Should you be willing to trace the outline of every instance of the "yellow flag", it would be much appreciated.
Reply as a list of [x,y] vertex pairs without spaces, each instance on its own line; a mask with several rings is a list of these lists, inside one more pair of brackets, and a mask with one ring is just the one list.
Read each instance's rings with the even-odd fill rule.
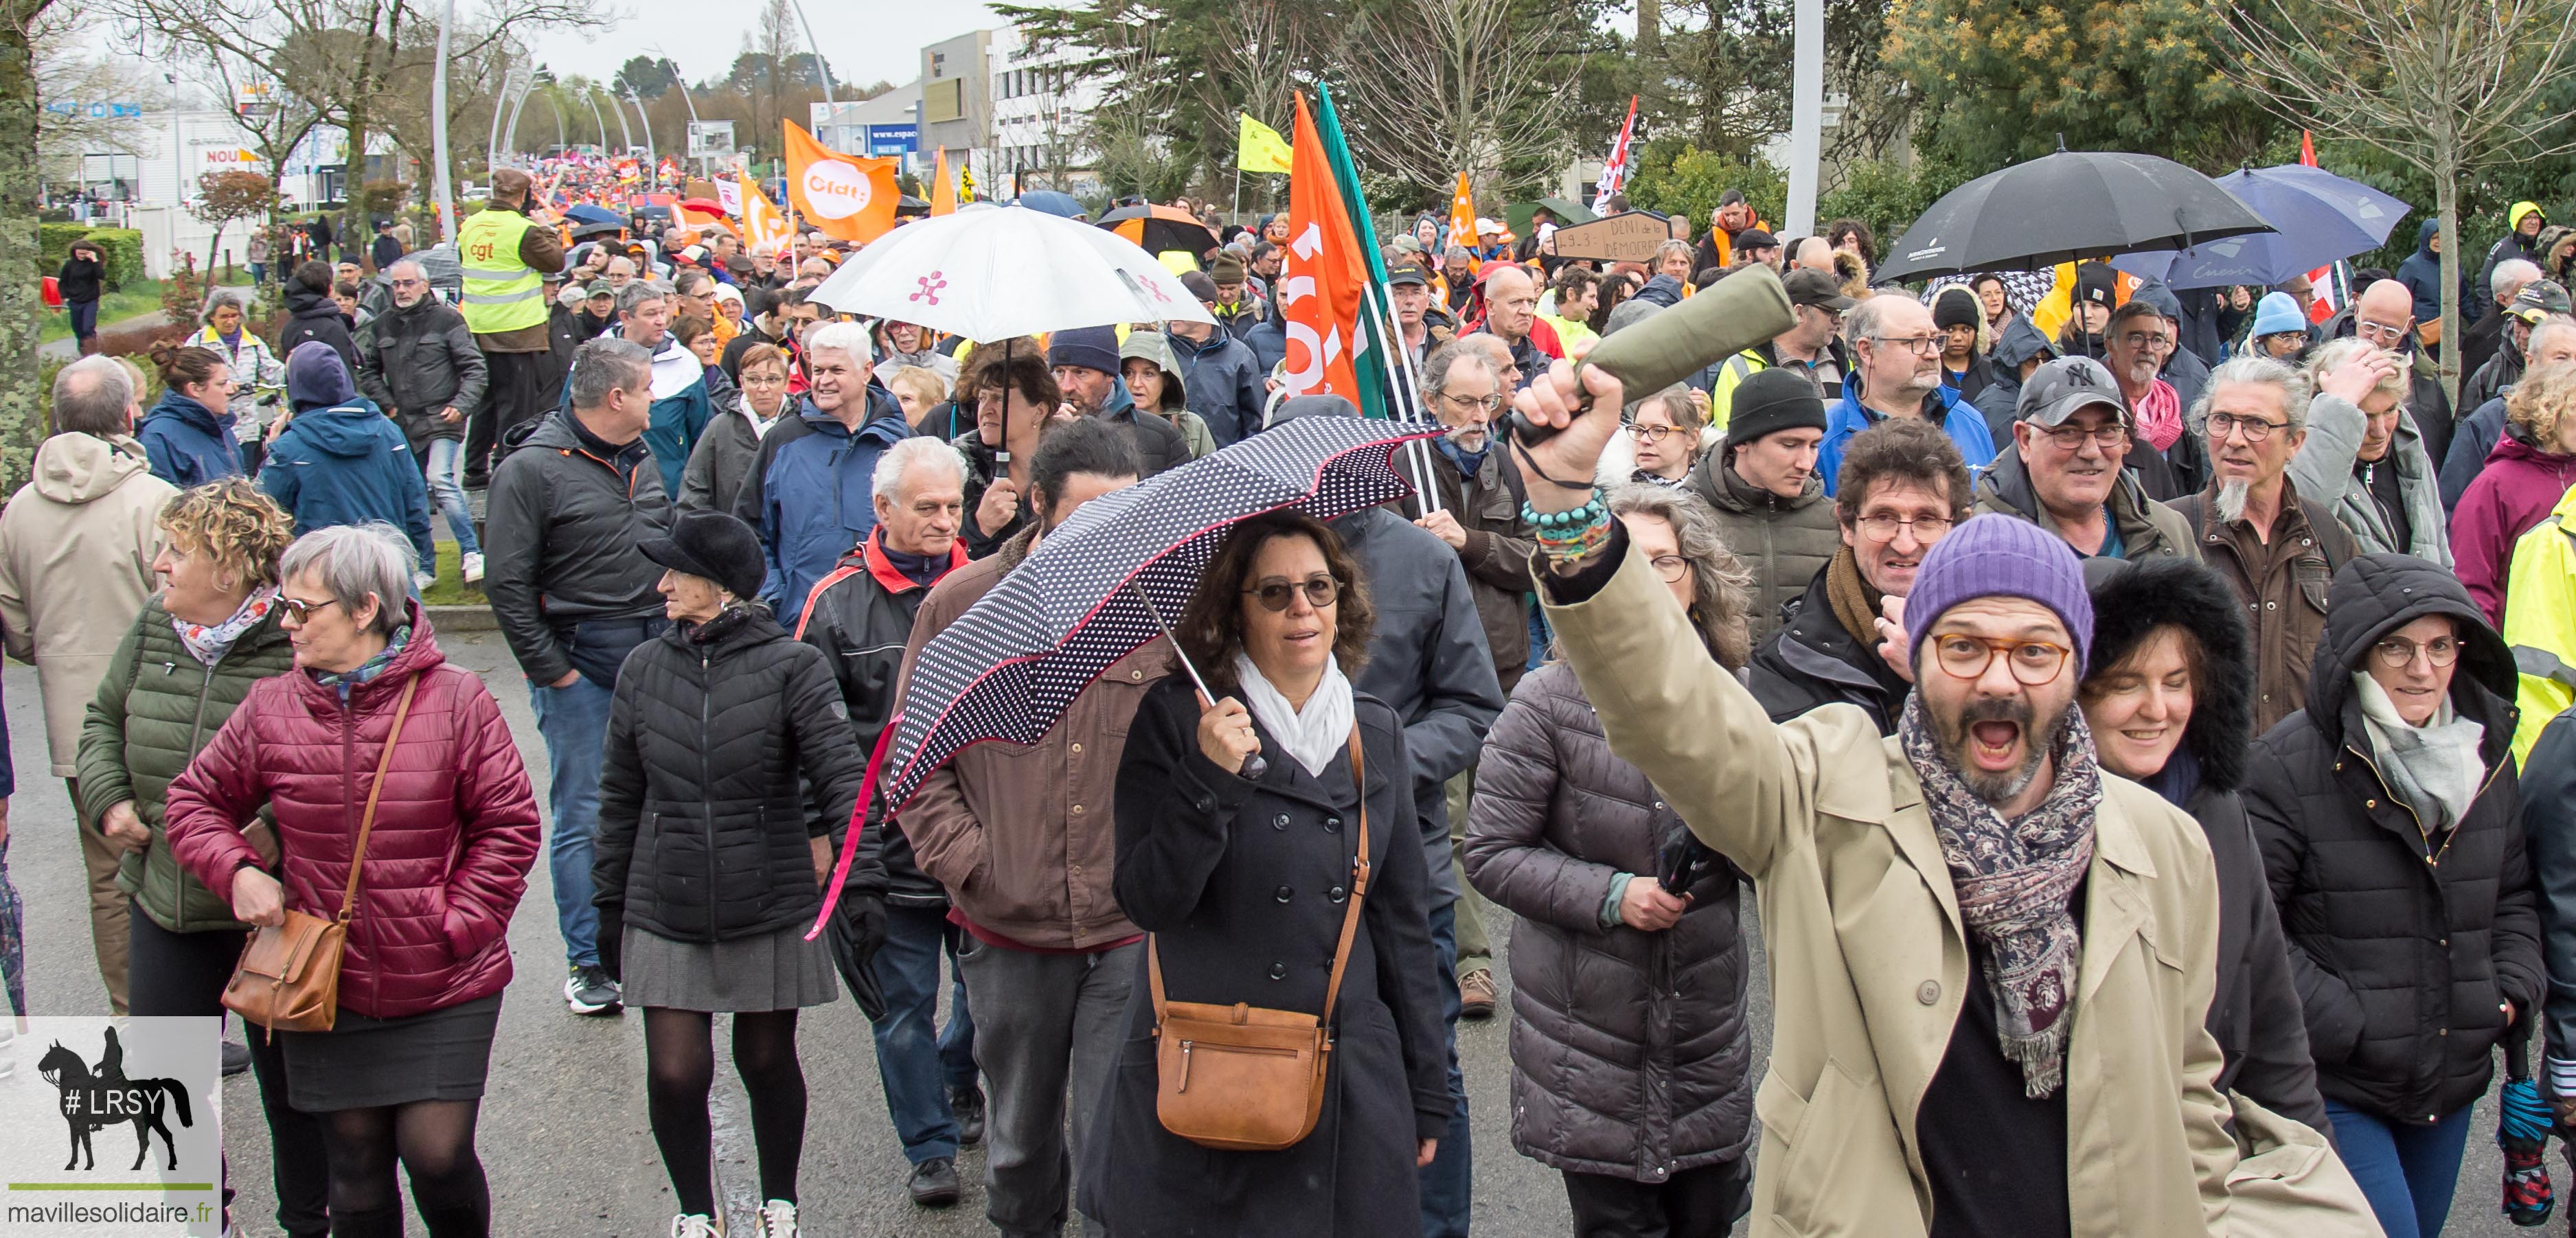
[[1241,171],[1273,173],[1289,173],[1292,165],[1292,147],[1282,135],[1246,114],[1239,114],[1239,134],[1238,167]]
[[935,172],[935,180],[931,191],[929,215],[938,216],[954,213],[957,208],[958,202],[955,188],[950,176],[944,146],[938,150]]

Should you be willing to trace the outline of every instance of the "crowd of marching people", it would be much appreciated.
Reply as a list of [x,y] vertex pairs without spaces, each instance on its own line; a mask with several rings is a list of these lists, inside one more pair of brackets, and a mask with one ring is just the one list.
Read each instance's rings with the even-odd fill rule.
[[[765,1238],[794,1234],[807,1107],[797,1015],[848,996],[865,1012],[910,1200],[954,1206],[970,1147],[1000,1233],[1465,1235],[1475,1191],[1458,1021],[1508,1021],[1511,1150],[1557,1173],[1581,1236],[1724,1235],[1747,1213],[1797,1232],[2020,1234],[2239,1232],[2434,1236],[2450,1214],[2475,1105],[2493,1089],[2536,1136],[2508,1154],[2504,1207],[2532,1220],[2551,1206],[2540,1140],[2575,1123],[2576,862],[2576,325],[2567,291],[2576,238],[2524,203],[2476,277],[2455,406],[2435,372],[2438,261],[2363,275],[2339,308],[2304,286],[2177,290],[2097,264],[1880,288],[1866,225],[1781,238],[1735,193],[1638,263],[1556,258],[1544,213],[1526,237],[1424,217],[1382,253],[1415,416],[1437,424],[1425,494],[1322,521],[1274,512],[1232,530],[1171,630],[1103,669],[1037,742],[972,745],[889,804],[866,775],[923,652],[1091,501],[1299,419],[1359,415],[1348,400],[1286,389],[1282,215],[1225,230],[1180,279],[1213,319],[969,342],[901,321],[851,321],[815,295],[845,255],[815,233],[754,253],[722,229],[569,236],[551,183],[505,169],[461,233],[454,301],[396,244],[349,272],[312,257],[287,273],[283,331],[264,339],[232,290],[150,362],[86,357],[54,380],[54,433],[0,519],[0,633],[38,671],[51,763],[77,808],[98,971],[117,1013],[217,1015],[245,941],[299,912],[349,923],[336,1023],[226,1045],[258,1081],[285,1233],[401,1234],[397,1164],[430,1234],[490,1232],[475,1129],[513,960],[505,933],[543,851],[570,1016],[642,1015],[647,1118],[679,1203],[672,1238],[729,1232],[709,1171],[717,1015],[749,1101]],[[1320,1018],[1332,1046],[1302,1141],[1257,1153],[1178,1136],[1158,1031],[1186,1009]],[[1757,267],[1778,279],[1793,325],[1659,392],[1568,361]],[[524,679],[548,769],[542,803],[482,679],[442,658],[429,607],[442,526]],[[1752,907],[1772,993],[1768,1063],[1754,1054]]]

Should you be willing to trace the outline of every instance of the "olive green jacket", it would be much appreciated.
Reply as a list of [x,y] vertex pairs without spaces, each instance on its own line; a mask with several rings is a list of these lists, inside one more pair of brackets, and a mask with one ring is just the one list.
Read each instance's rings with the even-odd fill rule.
[[[215,667],[202,665],[183,645],[158,597],[146,601],[115,653],[83,720],[77,763],[81,817],[93,829],[108,809],[129,799],[152,836],[147,848],[121,856],[118,884],[159,927],[174,932],[247,929],[232,916],[227,892],[210,891],[183,870],[169,849],[163,823],[166,789],[222,726],[256,681],[292,670],[292,649],[276,610],[241,635]],[[264,811],[246,831],[261,854],[272,859],[279,853]]]

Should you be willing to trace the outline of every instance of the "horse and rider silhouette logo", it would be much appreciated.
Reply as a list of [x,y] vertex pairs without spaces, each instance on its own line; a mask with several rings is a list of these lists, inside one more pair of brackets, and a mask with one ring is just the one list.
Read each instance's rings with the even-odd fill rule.
[[188,1090],[179,1080],[167,1078],[128,1080],[123,1071],[123,1051],[114,1027],[104,1029],[104,1050],[95,1070],[75,1051],[56,1040],[39,1062],[39,1073],[61,1093],[59,1109],[70,1130],[71,1155],[64,1169],[94,1169],[92,1133],[122,1123],[134,1124],[138,1152],[130,1171],[144,1168],[151,1134],[158,1131],[163,1141],[169,1170],[177,1169],[174,1139],[164,1120],[165,1111],[174,1107],[182,1127],[193,1126]]

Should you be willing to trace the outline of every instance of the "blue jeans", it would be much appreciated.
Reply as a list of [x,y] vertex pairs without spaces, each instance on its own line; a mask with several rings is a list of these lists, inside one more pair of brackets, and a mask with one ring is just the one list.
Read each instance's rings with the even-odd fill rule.
[[1468,1234],[1473,1195],[1472,1153],[1468,1106],[1456,1049],[1456,1031],[1462,1000],[1456,981],[1455,902],[1431,912],[1430,925],[1438,961],[1450,1091],[1456,1106],[1447,1133],[1440,1140],[1432,1163],[1419,1171],[1419,1205],[1423,1238],[1464,1238]]
[[548,860],[560,930],[569,963],[578,967],[598,964],[598,913],[592,902],[592,861],[613,686],[585,676],[565,688],[530,684],[533,711],[548,753],[549,775],[548,807],[552,825],[548,841]]
[[98,300],[66,301],[70,322],[76,342],[85,343],[97,335]]
[[[978,1076],[973,1054],[974,1031],[963,978],[955,963],[961,930],[948,923],[943,909],[888,906],[886,941],[871,962],[887,1004],[887,1014],[872,1025],[875,1049],[888,1110],[909,1161],[916,1165],[935,1158],[955,1158],[960,1128],[948,1102],[948,1091],[973,1086]],[[945,1029],[935,1027],[943,955],[947,959],[952,988],[951,1016]]]
[[[480,553],[469,504],[460,479],[464,449],[461,440],[441,438],[428,442],[425,463],[425,479],[433,517],[443,512],[461,555]],[[434,565],[424,565],[425,571]]]
[[2437,1238],[2450,1210],[2475,1106],[2465,1106],[2429,1126],[2400,1122],[2366,1113],[2330,1099],[2324,1102],[2339,1152],[2369,1202],[2387,1238]]

